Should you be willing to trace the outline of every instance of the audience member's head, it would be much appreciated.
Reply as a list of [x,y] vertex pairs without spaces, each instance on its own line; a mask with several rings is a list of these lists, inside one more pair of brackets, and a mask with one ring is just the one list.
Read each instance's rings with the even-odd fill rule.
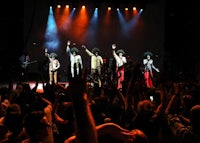
[[149,140],[145,133],[138,129],[134,129],[129,133],[132,133],[134,137],[134,138],[133,142],[124,142],[127,143],[149,143]]
[[48,136],[48,129],[46,128],[50,127],[50,126],[46,117],[45,113],[42,111],[34,111],[30,113],[25,116],[24,120],[24,124],[25,130],[29,136],[31,141],[35,141],[38,142],[43,140],[44,138],[44,137]]
[[10,101],[8,99],[4,99],[0,104],[0,117],[5,115],[6,113],[6,111],[9,105],[10,105]]
[[142,100],[144,101],[139,101],[138,103],[137,110],[138,114],[146,117],[150,117],[154,114],[155,106],[150,100]]
[[6,111],[5,118],[5,124],[8,128],[8,129],[12,131],[21,130],[22,128],[22,122],[21,109],[19,105],[17,104],[12,104],[8,106]]

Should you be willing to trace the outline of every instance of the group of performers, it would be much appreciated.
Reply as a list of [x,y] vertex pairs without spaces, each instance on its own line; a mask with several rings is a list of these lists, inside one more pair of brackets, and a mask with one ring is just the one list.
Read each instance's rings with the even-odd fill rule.
[[[102,58],[100,49],[95,47],[91,50],[90,50],[84,45],[80,46],[83,48],[87,55],[91,57],[90,70],[90,74],[89,74],[92,80],[97,82],[97,84],[100,88],[102,85],[102,69],[104,65],[104,63],[103,58]],[[116,85],[117,89],[122,90],[123,86],[123,83],[125,79],[125,66],[127,62],[127,59],[125,53],[123,49],[120,49],[116,50],[117,47],[116,44],[112,44],[111,48],[114,61],[115,65],[114,73],[116,78]],[[69,56],[70,60],[70,75],[72,78],[80,74],[83,68],[83,65],[82,58],[77,47],[76,48],[76,44],[71,44],[71,41],[67,41],[66,52]],[[153,58],[153,54],[150,52],[145,52],[144,55],[143,64],[144,66],[143,73],[147,88],[152,88],[153,86],[153,81],[152,83],[153,75],[153,71],[151,70],[154,70],[159,73],[159,69],[154,66],[152,56]],[[45,49],[45,56],[48,57],[49,63],[49,69],[48,67],[49,73],[49,84],[57,84],[58,82],[58,70],[60,67],[60,62],[59,62],[57,54],[52,52],[53,53],[48,53],[48,49]]]

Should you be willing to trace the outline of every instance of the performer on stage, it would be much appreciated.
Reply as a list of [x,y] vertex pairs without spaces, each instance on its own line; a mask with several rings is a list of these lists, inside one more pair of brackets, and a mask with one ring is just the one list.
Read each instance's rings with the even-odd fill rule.
[[28,64],[30,61],[30,57],[28,53],[26,52],[24,52],[24,54],[20,56],[19,60],[22,68],[26,69],[27,67],[28,69]]
[[70,49],[70,46],[71,42],[69,41],[68,40],[67,45],[66,52],[69,54],[70,58],[71,73],[71,77],[74,77],[76,73],[78,75],[79,75],[81,71],[82,68],[83,70],[83,65],[81,56],[79,55],[79,51],[74,45],[74,47]]
[[50,53],[49,55],[48,50],[49,49],[45,49],[45,56],[47,56],[49,60],[49,84],[57,84],[58,80],[57,79],[58,70],[60,67],[60,63],[57,58],[57,54],[55,53]]
[[[91,75],[93,79],[94,80],[98,80],[99,87],[101,87],[101,77],[100,79],[101,73],[101,68],[103,64],[103,60],[100,54],[100,49],[98,48],[94,48],[93,47],[92,52],[87,49],[85,45],[82,45],[82,46],[85,50],[87,54],[91,57]],[[98,77],[98,79],[95,79],[95,75],[99,76]]]
[[122,83],[124,80],[124,64],[128,62],[127,61],[126,59],[124,50],[120,49],[116,51],[118,52],[115,52],[116,46],[116,44],[112,44],[113,55],[116,61],[116,65],[117,79],[118,79],[117,84],[117,89],[122,90]]
[[149,88],[153,88],[153,80],[152,82],[153,76],[153,72],[152,68],[153,69],[157,72],[160,72],[159,69],[154,66],[152,56],[153,58],[153,54],[150,52],[148,51],[144,53],[143,66],[144,64],[144,77],[146,84],[147,87]]
[[28,53],[29,52],[25,52],[19,57],[20,67],[20,80],[23,81],[27,81],[28,80],[29,72],[29,67],[30,57]]

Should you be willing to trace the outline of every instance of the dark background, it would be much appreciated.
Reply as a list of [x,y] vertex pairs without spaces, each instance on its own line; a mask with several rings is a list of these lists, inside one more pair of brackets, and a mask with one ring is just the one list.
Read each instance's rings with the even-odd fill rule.
[[[200,22],[199,1],[192,0],[188,1],[160,0],[145,0],[139,1],[134,1],[144,7],[144,12],[142,16],[143,27],[143,31],[134,32],[132,39],[117,39],[117,37],[109,36],[111,38],[106,41],[100,37],[96,46],[101,47],[103,53],[103,57],[109,57],[110,55],[109,46],[113,43],[117,43],[119,47],[124,49],[131,58],[136,61],[140,61],[144,52],[148,50],[152,51],[155,56],[154,62],[161,70],[169,73],[171,77],[169,78],[176,78],[180,76],[185,76],[190,78],[200,80],[200,62],[198,50],[200,46],[199,42],[200,36],[199,37],[200,27],[199,29]],[[32,60],[36,59],[41,62],[44,60],[43,48],[43,36],[45,29],[45,23],[47,19],[49,5],[53,5],[61,1],[35,0],[25,0],[22,2],[10,1],[4,2],[5,9],[1,9],[0,18],[1,27],[0,38],[1,43],[0,54],[0,80],[3,81],[8,80],[9,78],[17,76],[16,71],[19,56],[23,53],[23,51],[28,49]],[[68,65],[68,58],[64,51],[67,38],[73,40],[80,45],[76,38],[72,39],[71,38],[69,33],[66,37],[62,37],[63,44],[57,52],[60,56],[61,64],[62,77],[65,77],[67,65]],[[86,54],[83,54],[84,65],[89,67],[89,59]],[[33,72],[38,70],[37,66],[33,66],[32,68]],[[101,1],[104,2],[114,2],[111,0],[109,1]],[[86,45],[88,44],[87,41],[84,41]],[[83,1],[74,1],[80,3]],[[90,50],[93,45],[91,45]]]

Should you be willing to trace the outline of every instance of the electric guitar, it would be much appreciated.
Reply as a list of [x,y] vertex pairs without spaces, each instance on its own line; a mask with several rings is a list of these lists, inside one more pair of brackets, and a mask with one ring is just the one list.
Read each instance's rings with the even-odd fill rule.
[[29,66],[28,65],[32,64],[37,62],[37,60],[32,61],[28,62],[29,61],[23,62],[21,63],[21,67],[25,69]]

